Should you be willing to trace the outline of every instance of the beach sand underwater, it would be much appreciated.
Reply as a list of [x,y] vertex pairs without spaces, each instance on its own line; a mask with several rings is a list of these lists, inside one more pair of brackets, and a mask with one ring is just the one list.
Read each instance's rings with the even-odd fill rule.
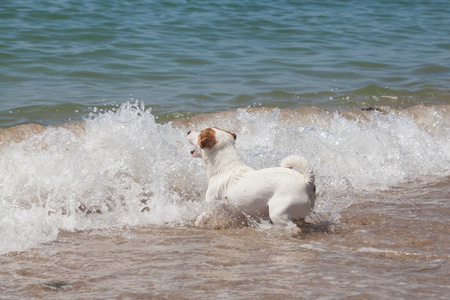
[[[385,107],[367,110],[351,109],[331,111],[314,107],[300,107],[296,109],[250,108],[194,116],[160,123],[150,109],[138,102],[124,104],[88,117],[84,121],[45,127],[29,124],[0,129],[0,159],[1,169],[0,236],[0,299],[50,298],[54,299],[95,298],[136,299],[271,299],[275,298],[300,299],[446,299],[449,294],[449,264],[450,126],[450,107],[446,105],[419,105],[404,109]],[[289,154],[301,154],[309,160],[316,174],[317,196],[316,206],[300,234],[274,229],[268,221],[250,220],[246,226],[233,223],[222,216],[201,228],[192,225],[195,217],[209,208],[203,201],[207,180],[203,162],[190,156],[191,145],[185,140],[187,130],[200,130],[212,125],[237,133],[236,147],[247,164],[255,168],[275,167]]]

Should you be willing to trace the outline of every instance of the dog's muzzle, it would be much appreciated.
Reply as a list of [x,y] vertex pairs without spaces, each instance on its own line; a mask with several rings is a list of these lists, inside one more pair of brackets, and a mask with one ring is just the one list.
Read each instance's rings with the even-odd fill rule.
[[196,158],[200,158],[202,157],[201,150],[198,144],[198,137],[200,133],[195,131],[188,131],[187,134],[187,140],[194,146],[194,150],[193,150],[190,152],[192,156]]

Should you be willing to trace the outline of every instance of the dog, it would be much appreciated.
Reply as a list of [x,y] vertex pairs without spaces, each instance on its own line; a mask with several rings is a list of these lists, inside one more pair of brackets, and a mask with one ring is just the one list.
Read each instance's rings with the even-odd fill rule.
[[[196,158],[203,158],[207,170],[208,184],[205,198],[205,202],[223,201],[225,210],[235,216],[241,218],[245,217],[265,219],[269,218],[273,225],[287,227],[294,225],[299,225],[314,207],[316,198],[315,178],[311,167],[306,159],[300,156],[289,156],[283,160],[280,167],[269,168],[256,170],[244,164],[235,147],[236,134],[215,127],[205,129],[201,132],[191,131],[187,132],[187,139],[194,147],[190,154]],[[201,215],[196,221],[198,225],[205,215]]]

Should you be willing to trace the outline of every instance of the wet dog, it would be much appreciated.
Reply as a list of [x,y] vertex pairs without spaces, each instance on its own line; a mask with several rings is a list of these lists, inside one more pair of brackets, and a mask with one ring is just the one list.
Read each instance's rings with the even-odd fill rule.
[[[208,128],[200,132],[189,131],[187,139],[195,148],[191,153],[193,157],[202,158],[206,165],[208,180],[208,186],[205,198],[206,202],[223,201],[225,210],[238,218],[248,217],[255,218],[269,218],[274,225],[287,227],[296,224],[308,215],[314,206],[316,197],[313,171],[306,159],[300,156],[290,156],[284,159],[279,167],[255,170],[243,163],[235,147],[236,134],[216,128]],[[196,219],[196,224],[200,224],[207,215],[203,214]]]

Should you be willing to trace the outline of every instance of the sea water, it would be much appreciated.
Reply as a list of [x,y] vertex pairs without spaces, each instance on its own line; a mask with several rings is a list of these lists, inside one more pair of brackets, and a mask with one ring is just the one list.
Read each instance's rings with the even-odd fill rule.
[[448,103],[450,71],[449,64],[449,20],[450,6],[448,1],[379,1],[375,3],[330,0],[318,1],[165,1],[40,1],[22,0],[0,3],[0,127],[30,122],[51,125],[82,119],[93,107],[109,106],[137,99],[152,107],[155,115],[169,118],[257,105],[276,107],[318,106],[328,108],[385,105],[404,107],[422,103],[439,104]]
[[[445,298],[448,293],[448,239],[450,143],[448,3],[419,1],[344,2],[338,1],[305,2],[187,1],[158,1],[122,2],[79,1],[45,2],[20,1],[0,5],[0,128],[0,294],[5,298],[200,298],[240,299],[285,297],[292,298]],[[301,235],[275,231],[267,221],[253,220],[245,226],[221,220],[202,229],[193,225],[194,218],[209,208],[203,201],[208,182],[202,160],[191,158],[186,131],[217,126],[237,133],[236,146],[244,162],[256,169],[277,166],[286,155],[299,154],[307,158],[316,173],[317,203]]]

